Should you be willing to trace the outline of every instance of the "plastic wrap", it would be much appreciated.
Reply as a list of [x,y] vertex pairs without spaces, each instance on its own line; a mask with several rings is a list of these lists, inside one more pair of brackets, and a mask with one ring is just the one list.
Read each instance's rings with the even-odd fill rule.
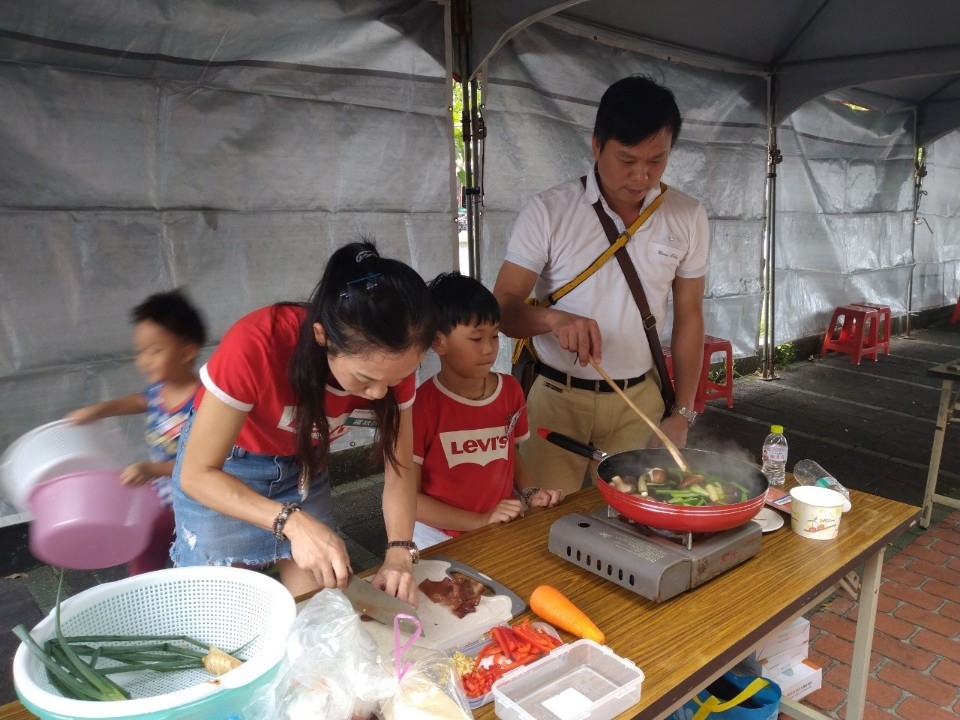
[[398,615],[395,621],[394,636],[395,640],[394,665],[396,684],[394,694],[382,704],[380,716],[385,720],[472,720],[472,713],[458,673],[451,658],[443,653],[433,651],[419,656],[416,660],[404,663],[404,652],[413,645],[420,635],[420,628],[404,645],[400,645],[400,633],[397,624],[403,618],[414,620],[411,616]]
[[318,593],[303,606],[288,636],[285,658],[277,682],[245,712],[244,717],[280,720],[366,720],[372,717],[382,702],[393,694],[397,684],[392,666],[383,667],[375,640],[363,628],[360,618],[344,595],[336,590],[325,590]]

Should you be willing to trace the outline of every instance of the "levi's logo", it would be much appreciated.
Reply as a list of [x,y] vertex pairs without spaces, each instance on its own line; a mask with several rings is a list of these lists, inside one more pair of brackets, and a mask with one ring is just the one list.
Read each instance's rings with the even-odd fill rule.
[[355,409],[345,420],[344,425],[349,426],[376,428],[377,424],[376,416],[373,410],[367,409]]
[[[341,422],[341,418],[328,418],[329,428],[329,441],[331,442],[345,434],[350,430],[349,426],[376,427],[375,418],[370,425],[366,420],[365,411],[359,410],[347,418],[345,422]],[[297,433],[296,406],[284,406],[279,420],[277,424],[278,429],[292,433]],[[315,441],[320,437],[318,428],[314,427],[312,436]],[[353,421],[356,414],[356,421]]]
[[509,444],[509,439],[505,436],[503,427],[494,427],[469,430],[440,433],[440,439],[448,465],[451,468],[460,464],[471,463],[484,466],[496,460],[506,460],[508,456]]

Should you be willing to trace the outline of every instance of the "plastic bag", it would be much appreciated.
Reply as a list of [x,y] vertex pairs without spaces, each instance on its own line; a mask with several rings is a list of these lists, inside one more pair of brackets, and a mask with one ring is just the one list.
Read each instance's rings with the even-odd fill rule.
[[445,654],[435,651],[419,655],[414,661],[404,663],[404,654],[420,636],[420,627],[404,645],[400,645],[399,621],[403,619],[416,620],[410,616],[398,615],[394,624],[394,664],[396,687],[393,695],[382,704],[379,715],[385,720],[472,720],[473,716],[461,682],[452,659]]
[[367,720],[387,697],[392,695],[396,687],[396,678],[392,667],[385,667],[381,664],[377,646],[348,600],[340,591],[329,589],[315,594],[301,609],[288,635],[286,653],[277,677],[271,688],[246,708],[243,717],[283,720]]

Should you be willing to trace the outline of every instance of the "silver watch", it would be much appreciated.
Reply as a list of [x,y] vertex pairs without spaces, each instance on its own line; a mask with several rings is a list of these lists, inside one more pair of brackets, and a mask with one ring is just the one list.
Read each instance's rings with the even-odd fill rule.
[[694,425],[699,415],[699,413],[695,411],[679,405],[674,404],[671,409],[671,413],[677,413],[686,419],[690,428]]
[[391,541],[386,544],[386,549],[388,550],[392,548],[401,548],[405,549],[409,552],[413,564],[416,564],[420,558],[419,547],[411,540],[409,541],[405,540],[401,541]]

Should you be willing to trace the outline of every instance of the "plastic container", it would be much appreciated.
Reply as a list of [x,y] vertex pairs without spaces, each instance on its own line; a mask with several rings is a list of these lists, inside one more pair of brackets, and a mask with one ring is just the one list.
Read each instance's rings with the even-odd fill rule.
[[496,717],[506,720],[607,720],[623,712],[639,702],[644,674],[635,664],[618,656],[608,648],[585,638],[556,649],[545,657],[527,666],[521,667],[498,679],[493,686]]
[[770,485],[777,487],[784,485],[786,473],[786,466],[788,455],[788,443],[783,433],[783,427],[779,425],[772,425],[769,433],[764,441],[762,451],[762,470]]
[[[489,634],[485,634],[481,638],[459,649],[459,651],[468,656],[475,658],[479,651],[491,641]],[[494,697],[492,691],[482,697],[472,698],[468,696],[468,700],[471,710],[474,710],[493,701]],[[539,629],[543,631],[559,641],[561,638],[555,628],[547,623],[538,621],[531,623],[532,627]],[[504,678],[510,673],[505,673]]]
[[72,473],[105,470],[120,470],[135,460],[135,455],[118,425],[110,419],[79,425],[65,419],[53,422],[34,429],[14,441],[0,457],[0,485],[10,503],[18,510],[27,510],[30,492],[39,483]]
[[86,570],[107,568],[130,561],[144,551],[149,543],[155,520],[161,509],[160,500],[150,484],[137,487],[121,485],[119,470],[103,470],[69,474],[40,483],[33,488],[28,499],[28,506],[33,519],[29,527],[29,548],[35,557],[49,564],[65,568]]
[[827,487],[841,493],[845,499],[842,512],[848,512],[852,508],[848,490],[819,464],[811,459],[804,459],[797,462],[794,467],[793,473],[795,481],[801,485]]
[[[232,717],[244,717],[243,710],[275,676],[285,651],[286,641],[296,613],[294,598],[279,582],[261,573],[238,568],[205,566],[161,570],[94,587],[61,603],[61,617],[64,634],[185,634],[229,651],[250,643],[241,654],[248,661],[215,680],[203,670],[162,673],[151,671],[113,676],[134,698],[130,700],[110,702],[82,701],[62,697],[50,683],[43,665],[21,644],[14,655],[13,674],[15,689],[26,709],[43,720],[76,720],[92,718],[124,718],[131,720],[227,720]],[[55,632],[53,612],[30,632],[41,644]]]
[[791,502],[791,529],[802,537],[818,540],[829,540],[837,537],[845,498],[838,492],[829,488],[801,485],[790,490]]

